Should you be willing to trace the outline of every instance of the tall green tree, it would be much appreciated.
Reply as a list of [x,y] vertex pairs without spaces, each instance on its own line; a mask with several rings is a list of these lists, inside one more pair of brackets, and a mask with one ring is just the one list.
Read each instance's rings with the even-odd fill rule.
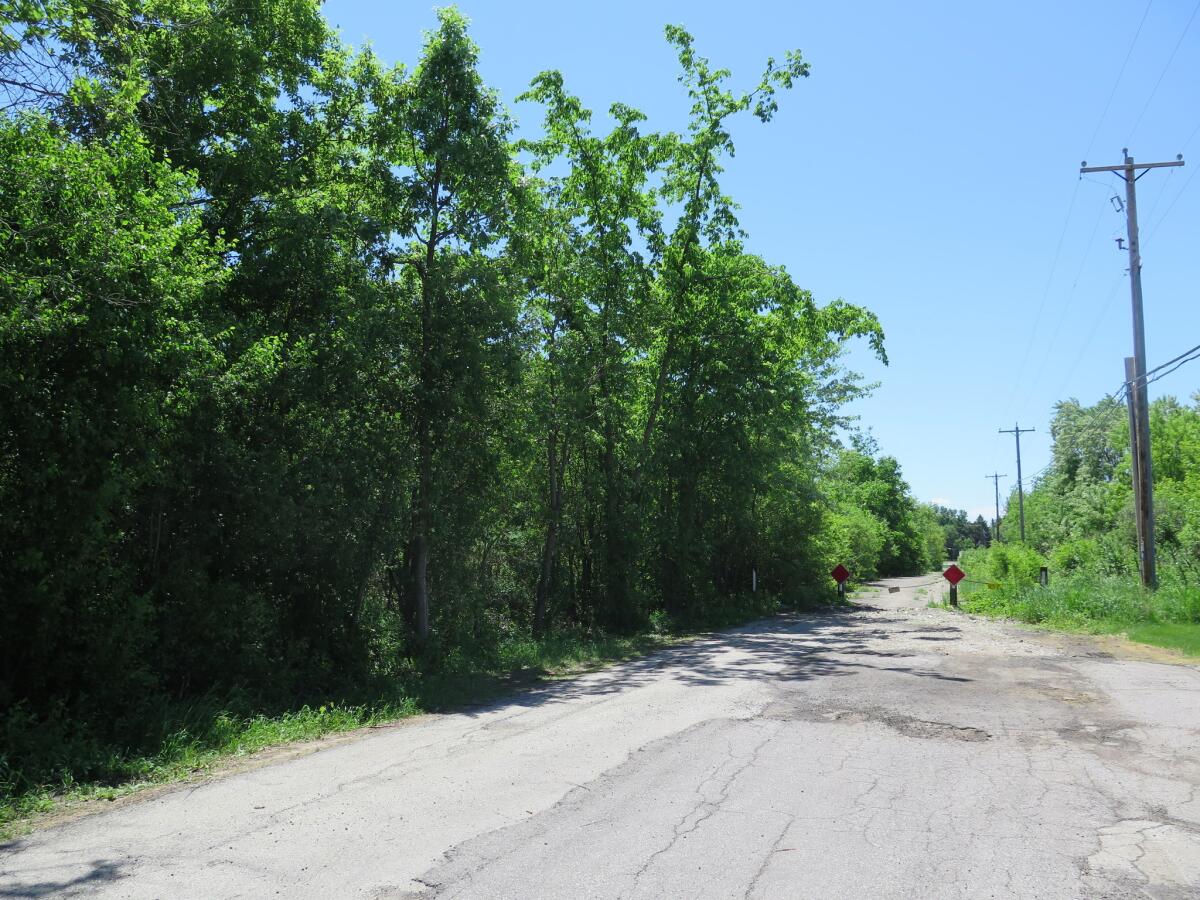
[[452,498],[450,473],[440,466],[438,449],[463,436],[462,417],[480,415],[488,392],[492,347],[513,324],[514,308],[503,290],[492,250],[506,235],[512,187],[512,164],[508,148],[509,122],[494,92],[485,87],[477,71],[478,49],[467,35],[466,20],[451,8],[439,11],[439,28],[427,38],[419,64],[409,76],[399,69],[394,75],[392,89],[378,112],[381,149],[396,172],[391,194],[399,202],[389,227],[406,240],[396,250],[399,300],[415,307],[412,411],[418,469],[413,489],[409,566],[415,631],[422,641],[430,635],[429,562],[435,527],[435,506]]
[[569,166],[567,174],[550,179],[552,203],[567,211],[571,276],[554,284],[565,293],[553,314],[581,338],[571,343],[585,355],[586,383],[575,387],[585,390],[589,431],[585,453],[598,456],[599,479],[588,482],[587,491],[600,497],[601,513],[586,525],[587,543],[583,590],[593,591],[593,547],[599,545],[599,595],[603,601],[603,619],[611,626],[627,630],[638,618],[629,580],[636,561],[635,521],[628,510],[630,422],[635,388],[631,368],[633,358],[646,343],[645,302],[651,291],[654,258],[661,250],[661,210],[656,206],[650,182],[655,166],[663,159],[659,137],[638,130],[644,115],[619,103],[609,111],[616,124],[605,138],[589,133],[590,111],[565,90],[559,72],[539,74],[525,98],[545,105],[544,138],[523,145],[533,152],[535,171],[562,160]]

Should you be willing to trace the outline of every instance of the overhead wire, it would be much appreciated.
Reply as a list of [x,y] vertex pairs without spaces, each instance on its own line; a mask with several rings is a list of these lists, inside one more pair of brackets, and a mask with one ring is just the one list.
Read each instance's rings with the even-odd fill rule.
[[[1112,421],[1105,421],[1102,417],[1111,415],[1124,400],[1128,385],[1122,384],[1114,393],[1103,395],[1091,409],[1087,411],[1083,429],[1075,434],[1086,436],[1112,428],[1116,423]],[[1027,484],[1029,490],[1033,490],[1035,481],[1054,466],[1055,462],[1053,456],[1047,464],[1030,474],[1022,476],[1020,483],[1023,490]],[[1110,401],[1111,405],[1104,407],[1105,401]],[[1012,489],[1009,490],[1009,499],[1012,494]]]
[[1197,1],[1187,21],[1153,88],[1133,126],[1127,145],[1132,143],[1132,139],[1136,134],[1141,122],[1175,57],[1200,9],[1200,0]]
[[1192,181],[1195,177],[1197,169],[1193,169],[1191,173],[1162,215],[1152,227],[1148,234],[1148,238],[1152,238],[1173,209],[1178,201],[1187,190]]
[[[1076,434],[1088,435],[1096,433],[1100,430],[1113,427],[1115,422],[1104,421],[1102,417],[1111,415],[1123,400],[1125,392],[1125,385],[1121,385],[1115,393],[1104,395],[1087,411],[1083,429]],[[1055,460],[1051,459],[1045,466],[1031,474],[1023,477],[1022,482],[1032,485],[1033,481],[1053,467]],[[1112,405],[1103,406],[1106,401],[1110,401]],[[1083,413],[1083,407],[1079,408]]]
[[[1168,171],[1154,202],[1145,217],[1148,222],[1154,219],[1154,214],[1162,200],[1167,194],[1173,178],[1177,171],[1177,167],[1172,167]],[[1175,203],[1188,187],[1195,172],[1194,168],[1173,199],[1161,218],[1154,222],[1153,228],[1149,231],[1148,236],[1152,237]],[[1181,157],[1186,152],[1193,141],[1200,132],[1200,122],[1185,140],[1179,151]]]
[[1133,385],[1140,381],[1181,360],[1185,362],[1191,360],[1184,360],[1184,357],[1189,357],[1200,351],[1200,344],[1187,350],[1157,367],[1148,371],[1141,377],[1133,380]]
[[1187,363],[1200,359],[1200,354],[1195,354],[1181,361],[1169,369],[1147,381],[1147,384],[1151,384],[1173,373]]
[[[1134,379],[1130,381],[1123,381],[1116,391],[1101,398],[1090,410],[1090,422],[1086,423],[1082,433],[1088,435],[1096,432],[1097,426],[1111,428],[1115,423],[1105,423],[1099,418],[1114,411],[1126,398],[1131,387],[1142,379]],[[1144,377],[1147,385],[1172,373],[1189,362],[1200,360],[1200,344],[1148,371]],[[1026,478],[1031,483],[1055,465],[1053,458],[1049,463]],[[1109,400],[1113,405],[1105,407],[1100,406]]]
[[1200,359],[1200,354],[1195,354],[1181,361],[1169,369],[1147,381],[1147,385],[1153,383],[1173,373],[1187,363]]
[[[1101,112],[1095,128],[1084,153],[1084,159],[1089,155],[1102,128],[1116,93],[1120,85],[1154,1],[1148,0]],[[1063,228],[1058,241],[1045,288],[1034,321],[1033,331],[1036,332],[1045,308],[1078,192],[1079,181],[1086,180],[1109,187],[1106,183],[1081,175],[1072,194]],[[1021,384],[1021,375],[1024,371],[1032,348],[1032,342],[1027,342],[1024,358],[1017,370],[1018,375],[1001,419],[1006,418]],[[1086,259],[1092,249],[1090,240],[1083,259]],[[1040,369],[1046,364],[1044,359]]]
[[1196,127],[1190,135],[1186,140],[1182,149],[1186,150],[1191,143],[1200,132],[1200,123],[1198,123]]
[[[1056,271],[1077,198],[1081,181],[1077,180],[1069,201],[1067,212],[1058,240],[1047,278],[1033,323],[1032,330],[1035,335],[1042,318]],[[1017,368],[1017,376],[1000,420],[1006,418],[1018,393],[1021,382],[1021,375],[1025,370],[1032,347],[1033,341],[1025,341],[1025,354]]]
[[[1089,427],[1085,427],[1084,433],[1092,433],[1097,424],[1105,426],[1105,422],[1099,421],[1099,416],[1107,414],[1127,397],[1131,388],[1144,378],[1147,385],[1167,376],[1182,366],[1200,359],[1200,343],[1195,346],[1153,368],[1143,376],[1122,382],[1115,391],[1100,397],[1091,410]],[[1031,481],[1055,464],[1053,460],[1029,476]],[[1104,401],[1111,401],[1114,406],[1102,407]]]
[[[1104,421],[1101,417],[1113,413],[1126,398],[1130,389],[1139,379],[1123,381],[1114,393],[1104,395],[1089,411],[1089,419],[1081,432],[1084,436],[1096,433],[1098,429],[1113,427],[1117,423]],[[1200,344],[1147,372],[1145,376],[1147,385],[1172,373],[1182,366],[1189,362],[1200,360]],[[1032,491],[1034,481],[1054,466],[1054,458],[1045,466],[1026,477]],[[1111,401],[1112,405],[1102,406],[1106,401]]]
[[[1127,398],[1129,390],[1141,379],[1122,381],[1115,391],[1102,397],[1091,409],[1089,415],[1090,422],[1085,423],[1084,435],[1095,433],[1097,426],[1111,428],[1114,423],[1103,421],[1100,417],[1111,413]],[[1168,375],[1189,362],[1200,360],[1200,344],[1148,371],[1144,377],[1147,385]],[[1028,477],[1031,482],[1053,466],[1052,461]],[[1106,407],[1101,405],[1110,400],[1112,405]]]
[[[1111,428],[1116,422],[1106,421],[1103,417],[1110,416],[1125,399],[1130,384],[1122,382],[1115,391],[1104,395],[1087,411],[1082,434],[1087,435],[1096,433],[1098,429]],[[1022,476],[1021,485],[1029,484],[1032,491],[1034,481],[1054,466],[1055,461],[1052,457],[1048,463],[1031,474]],[[1176,359],[1162,365],[1169,365]],[[1196,347],[1194,351],[1200,351],[1200,347]],[[1080,411],[1084,412],[1084,407],[1080,406]],[[1105,406],[1106,400],[1110,405]],[[1199,352],[1196,358],[1200,358]]]
[[[1056,342],[1072,305],[1080,281],[1095,244],[1095,239],[1106,211],[1116,195],[1112,193],[1114,187],[1109,183],[1081,176],[1081,181],[1088,181],[1104,188],[1107,194],[1099,209],[1095,222],[1084,247],[1084,251],[1057,321],[1046,346],[1046,351],[1030,384],[1038,384],[1046,366],[1056,350]],[[1099,319],[1093,319],[1092,327],[1078,356],[1072,365],[1068,376],[1073,373],[1095,333]],[[1111,304],[1117,285],[1115,285],[1104,307],[1105,313]],[[1032,344],[1031,340],[1027,345],[1026,360],[1028,359]],[[1034,334],[1038,324],[1035,320]]]
[[1031,383],[1038,384],[1047,364],[1054,353],[1058,336],[1071,308],[1078,284],[1094,245],[1096,235],[1102,220],[1109,207],[1109,202],[1107,198],[1100,208],[1086,245],[1085,251],[1066,297],[1063,302],[1060,314],[1051,333],[1046,351]]
[[1162,179],[1159,189],[1156,194],[1154,202],[1150,207],[1144,218],[1148,221],[1152,220],[1155,212],[1160,204],[1163,198],[1167,193],[1177,169],[1173,167],[1168,170],[1166,177]]
[[[1139,21],[1105,102],[1084,154],[1084,158],[1088,157],[1102,128],[1153,5],[1153,0],[1148,0]],[[1044,290],[1035,316],[1033,330],[1035,334],[1041,320],[1056,271],[1078,193],[1080,180],[1087,180],[1108,187],[1104,182],[1080,176],[1072,192],[1063,226],[1057,243]],[[1078,366],[1095,335],[1099,325],[1111,305],[1120,284],[1119,279],[1114,285],[1100,315],[1093,320],[1092,326],[1064,382],[1064,386]],[[1032,346],[1032,340],[1026,343],[1024,358],[1017,370],[1018,374],[1001,418],[1006,418],[1019,391],[1021,380]],[[1196,13],[1195,8],[1183,33],[1135,124],[1135,131],[1168,69]],[[1082,268],[1090,254],[1097,226],[1095,226],[1084,253],[1079,272],[1072,287],[1072,292],[1082,273]],[[1164,219],[1186,188],[1187,182],[1163,214]],[[998,435],[993,435],[994,456],[998,454]],[[1065,312],[1055,330],[1055,338],[1065,316]],[[1044,359],[1038,373],[1046,366]],[[1045,472],[1046,466],[1037,473]],[[1049,347],[1053,348],[1053,338]],[[1196,9],[1200,9],[1199,1]]]
[[[1034,322],[1033,330],[1035,333],[1042,317],[1059,260],[1079,191],[1080,179],[1074,185],[1047,278]],[[1032,348],[1032,342],[1028,341],[1025,344],[1025,352],[1021,363],[1017,368],[1017,377],[1010,392],[1001,419],[1005,419],[1017,395],[1021,379]],[[999,441],[993,436],[993,468],[995,468],[996,457],[999,452]]]
[[1129,46],[1127,52],[1105,103],[1099,119],[1084,154],[1085,159],[1089,155],[1110,108],[1127,66],[1154,1],[1150,0],[1147,3]]
[[[1174,206],[1189,186],[1196,173],[1196,169],[1194,167],[1191,172],[1161,217],[1153,224],[1148,233],[1148,237],[1153,237],[1162,223],[1167,217]],[[1183,144],[1179,151],[1181,156],[1186,152],[1192,143],[1200,133],[1200,123],[1198,123]],[[1153,213],[1158,206],[1158,202],[1166,192],[1166,184],[1146,218],[1149,220],[1153,218]],[[1169,184],[1176,171],[1173,166],[1169,172],[1165,183]]]
[[[1200,9],[1200,0],[1197,0],[1181,32],[1137,118],[1130,133],[1130,143],[1135,135],[1161,84],[1170,68]],[[1150,0],[1144,10],[1112,88],[1084,156],[1088,157],[1103,124],[1154,1]],[[1187,363],[1200,358],[1200,346],[1182,354],[1143,376],[1148,384],[1170,374]],[[1109,307],[1115,295],[1120,282],[1114,284],[1101,314],[1094,319],[1092,327],[1068,373],[1064,382],[1064,388],[1082,359]],[[1150,238],[1155,233],[1188,187],[1195,174],[1194,170],[1173,198],[1160,219],[1155,222],[1149,233]],[[1084,252],[1083,260],[1067,300],[1068,307],[1073,296],[1074,291],[1090,253],[1099,221],[1098,219]],[[1146,219],[1152,219],[1154,214],[1166,193],[1175,170],[1171,170]],[[1131,386],[1124,382],[1115,394],[1106,395],[1106,398],[1119,399]],[[1058,331],[1066,313],[1065,309],[1051,338],[1049,348],[1052,353]],[[1200,132],[1199,124],[1184,143],[1184,150]],[[1043,473],[1050,467],[1051,463],[1031,475],[1031,480]],[[1039,377],[1049,357],[1047,354],[1038,370]],[[1061,236],[1056,256],[1061,249]],[[1035,377],[1034,384],[1039,379]]]
[[1105,319],[1125,276],[1123,273],[1119,279],[1115,280],[1106,300],[1097,315],[1093,316],[1091,326],[1079,351],[1055,395],[1060,397],[1068,385],[1070,380],[1094,338],[1101,324]]

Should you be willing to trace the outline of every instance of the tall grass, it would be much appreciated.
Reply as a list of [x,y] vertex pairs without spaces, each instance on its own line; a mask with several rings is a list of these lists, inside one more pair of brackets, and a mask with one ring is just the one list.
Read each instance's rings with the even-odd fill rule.
[[964,606],[968,611],[1014,618],[1027,622],[1062,628],[1102,631],[1113,631],[1137,624],[1200,624],[1200,589],[1178,582],[1169,582],[1154,592],[1146,591],[1135,578],[1079,574],[1059,578],[1051,577],[1048,587],[1018,581],[1000,582],[996,589],[976,584],[964,590]]
[[[1052,628],[1097,633],[1124,633],[1129,639],[1200,656],[1200,587],[1190,582],[1182,569],[1162,569],[1163,583],[1155,592],[1144,589],[1137,577],[1094,552],[1079,554],[1079,548],[1088,549],[1089,541],[1077,541],[1056,549],[1048,561],[1030,547],[1019,544],[997,545],[964,553],[960,564],[969,577],[963,588],[963,607],[970,612],[1007,617]],[[1049,572],[1049,585],[1038,584],[1039,570],[1045,565]]]

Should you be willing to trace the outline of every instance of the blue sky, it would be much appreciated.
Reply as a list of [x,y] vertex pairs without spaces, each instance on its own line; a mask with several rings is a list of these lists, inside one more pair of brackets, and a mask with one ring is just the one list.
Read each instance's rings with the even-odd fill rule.
[[[1015,488],[1013,440],[998,427],[1036,427],[1021,439],[1026,476],[1049,462],[1049,420],[1055,400],[1073,397],[1090,404],[1119,387],[1131,337],[1127,258],[1114,243],[1125,223],[1108,199],[1124,187],[1116,175],[1078,177],[1079,162],[1114,165],[1127,145],[1137,160],[1168,160],[1183,152],[1187,167],[1152,171],[1139,182],[1148,361],[1151,368],[1200,342],[1200,177],[1200,79],[1200,0],[971,3],[854,3],[538,2],[466,0],[457,6],[471,18],[484,76],[504,97],[520,123],[533,130],[541,117],[536,107],[512,102],[539,70],[561,69],[569,88],[598,112],[619,99],[645,111],[656,129],[682,128],[687,108],[661,26],[682,23],[695,35],[699,51],[750,85],[767,57],[798,47],[812,64],[812,75],[781,99],[780,112],[769,126],[746,118],[734,132],[739,154],[727,167],[726,190],[740,202],[751,250],[786,268],[822,302],[840,297],[874,310],[884,323],[891,365],[883,369],[863,349],[852,354],[851,365],[882,386],[853,408],[886,452],[898,457],[917,497],[991,516],[992,486],[985,473],[1008,473],[1001,492]],[[329,0],[325,13],[352,45],[369,41],[384,60],[413,62],[434,15],[429,2]],[[1200,362],[1151,385],[1152,397],[1166,392],[1185,399],[1200,386]]]

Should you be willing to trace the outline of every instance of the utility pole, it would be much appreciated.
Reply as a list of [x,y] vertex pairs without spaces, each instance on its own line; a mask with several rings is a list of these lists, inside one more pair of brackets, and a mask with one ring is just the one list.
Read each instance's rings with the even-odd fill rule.
[[1136,535],[1139,565],[1139,573],[1144,574],[1144,565],[1146,542],[1145,523],[1140,512],[1141,507],[1140,494],[1142,485],[1140,475],[1140,455],[1138,445],[1138,426],[1137,395],[1134,389],[1135,373],[1135,360],[1131,357],[1126,357],[1124,361],[1127,406],[1129,419],[1131,454],[1131,474],[1134,490]]
[[1136,457],[1135,500],[1139,531],[1141,577],[1144,585],[1151,590],[1157,586],[1154,531],[1153,488],[1148,402],[1140,249],[1136,202],[1136,181],[1149,169],[1185,165],[1181,154],[1174,161],[1136,164],[1127,149],[1123,149],[1124,163],[1113,166],[1088,167],[1085,160],[1079,173],[1114,172],[1126,182],[1126,209],[1134,346],[1134,366],[1128,389],[1132,397],[1136,436],[1133,442],[1133,452]]
[[993,473],[995,474],[983,476],[994,481],[995,495],[995,511],[996,513],[994,529],[994,542],[1000,542],[1000,509],[999,504],[998,481],[999,477],[1007,477],[1006,474]]
[[998,433],[1013,433],[1016,441],[1016,454],[1018,474],[1020,541],[1025,542],[1025,521],[1023,505],[1023,487],[1020,445],[1020,434],[1036,431],[1034,428],[1022,429],[1014,422],[1014,429],[998,429]]

